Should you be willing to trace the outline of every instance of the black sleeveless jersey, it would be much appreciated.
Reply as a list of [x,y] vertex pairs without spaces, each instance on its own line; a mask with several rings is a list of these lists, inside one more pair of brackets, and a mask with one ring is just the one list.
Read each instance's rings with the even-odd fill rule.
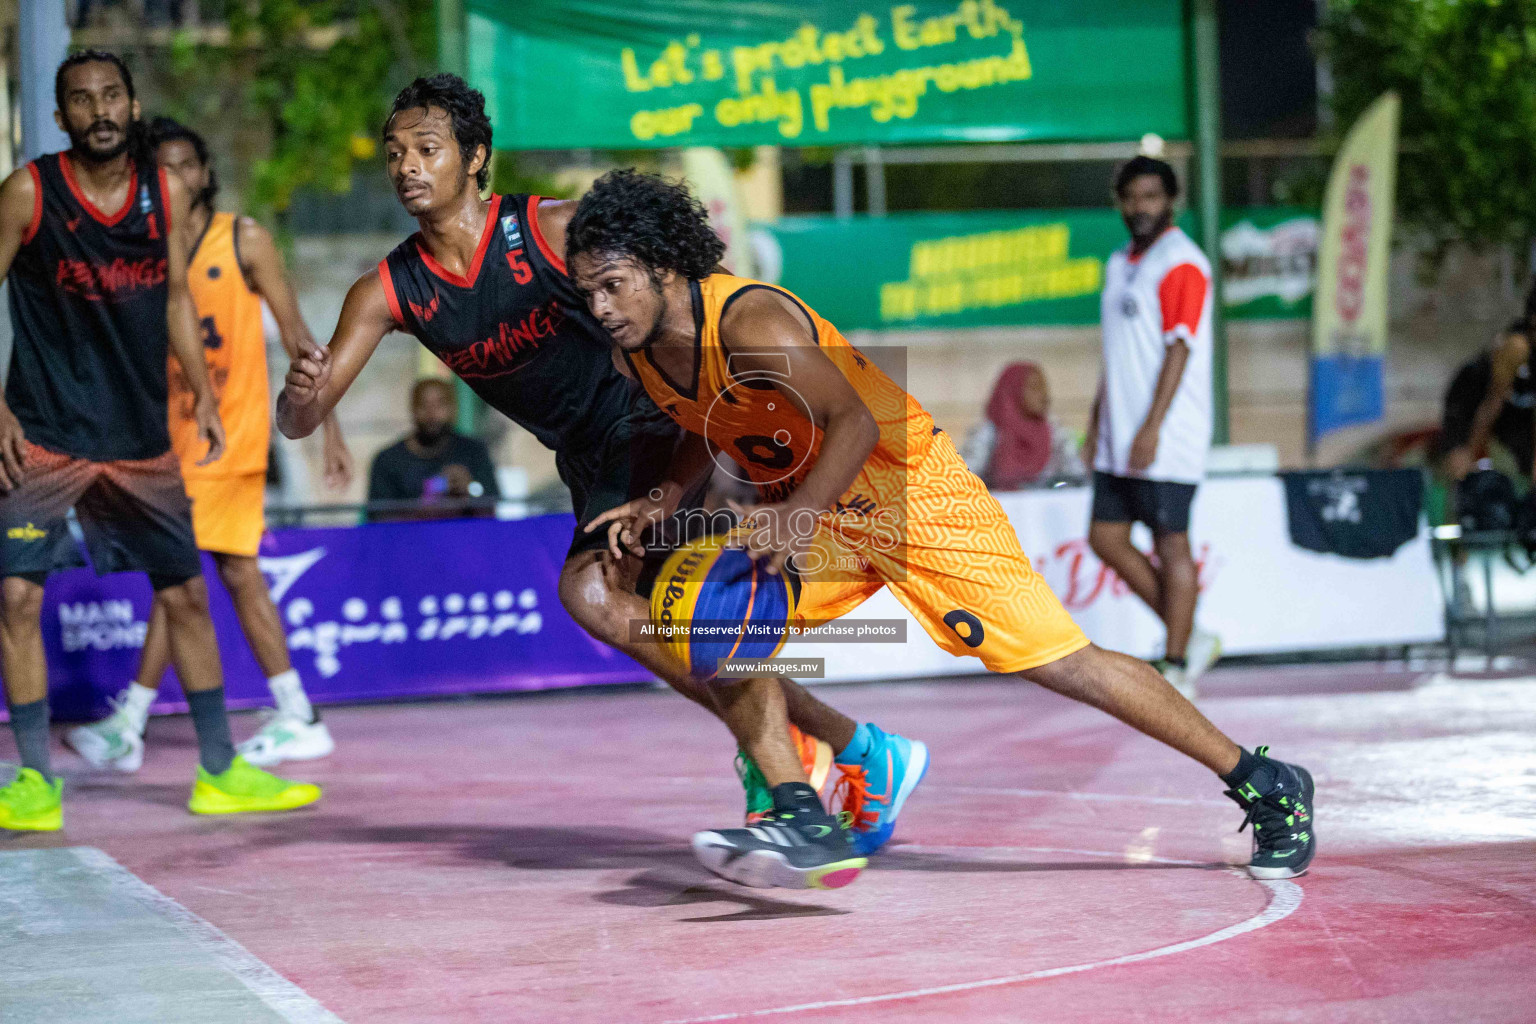
[[164,171],[135,170],[123,208],[106,213],[96,208],[79,188],[66,154],[47,154],[28,165],[37,193],[31,222],[8,276],[14,339],[5,398],[29,440],[54,451],[96,461],[153,458],[170,449],[167,421],[167,232],[170,228]]
[[534,216],[540,197],[524,195],[492,196],[480,241],[466,276],[453,275],[437,264],[417,235],[405,240],[377,267],[394,317],[403,330],[415,336],[490,405],[535,435],[543,445],[559,452],[575,445],[598,446],[616,423],[634,414],[663,418],[648,398],[613,366],[609,339],[568,279],[563,259],[543,239]]

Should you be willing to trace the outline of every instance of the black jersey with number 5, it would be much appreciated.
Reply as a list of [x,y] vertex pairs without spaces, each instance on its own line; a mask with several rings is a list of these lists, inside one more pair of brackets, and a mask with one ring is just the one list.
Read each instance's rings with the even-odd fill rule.
[[122,207],[112,212],[100,211],[80,189],[67,154],[48,154],[27,165],[36,193],[32,217],[8,276],[14,339],[5,399],[30,441],[60,453],[96,461],[154,458],[170,448],[167,420],[167,233],[170,229],[164,171],[135,168]]
[[377,267],[393,315],[403,330],[415,336],[490,405],[533,433],[544,445],[559,452],[574,445],[599,445],[615,423],[633,414],[660,417],[653,404],[613,367],[610,339],[592,318],[566,275],[564,261],[541,236],[535,214],[540,197],[524,195],[493,195],[475,254],[465,276],[456,275],[439,266],[418,234],[404,241]]

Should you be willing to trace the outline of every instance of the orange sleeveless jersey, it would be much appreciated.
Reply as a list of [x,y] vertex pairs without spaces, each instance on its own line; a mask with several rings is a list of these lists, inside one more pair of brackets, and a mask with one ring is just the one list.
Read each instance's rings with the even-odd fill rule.
[[839,501],[837,508],[867,515],[882,507],[904,516],[904,494],[909,470],[929,448],[935,430],[933,420],[920,404],[846,340],[837,328],[783,288],[718,273],[691,285],[697,310],[702,313],[697,338],[696,381],[674,383],[651,359],[648,349],[629,356],[630,365],[651,398],[684,428],[703,437],[739,465],[765,502],[780,502],[798,487],[818,458],[822,439],[803,400],[796,400],[787,360],[782,374],[760,368],[745,372],[731,365],[731,355],[720,339],[720,323],[733,301],[753,289],[768,289],[788,298],[800,308],[821,350],[849,380],[877,421],[880,439],[861,472]]
[[[1030,564],[1005,513],[920,404],[848,343],[835,327],[782,289],[803,311],[821,349],[852,384],[879,424],[877,447],[837,506],[852,515],[822,518],[810,552],[814,566],[803,570],[797,614],[803,620],[832,620],[845,614],[886,586],[940,646],[954,655],[974,655],[995,672],[1021,671],[1055,661],[1085,647],[1089,642]],[[684,428],[702,436],[734,459],[768,502],[779,502],[798,486],[815,462],[822,442],[803,403],[794,400],[792,379],[755,369],[734,374],[718,328],[733,299],[748,290],[773,286],[725,275],[714,275],[693,286],[698,329],[696,380],[676,383],[661,372],[645,349],[628,360],[651,398]]]
[[209,466],[199,467],[194,464],[206,454],[206,446],[198,437],[193,411],[194,397],[175,355],[169,361],[169,424],[173,448],[181,459],[183,474],[193,478],[266,472],[270,434],[269,384],[260,296],[251,290],[239,265],[235,214],[216,212],[196,245],[189,269],[189,286],[197,313],[205,360],[228,442],[227,454]]

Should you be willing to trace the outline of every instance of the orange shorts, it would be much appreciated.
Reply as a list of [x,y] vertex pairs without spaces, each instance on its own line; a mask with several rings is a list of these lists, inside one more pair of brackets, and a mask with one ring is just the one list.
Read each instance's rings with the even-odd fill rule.
[[906,515],[881,522],[844,514],[823,522],[806,561],[796,613],[801,621],[838,619],[886,585],[940,647],[957,656],[976,655],[993,672],[1012,673],[1051,663],[1087,646],[1089,641],[1024,554],[1012,524],[980,479],[968,470],[947,434],[940,432],[909,474],[906,486]]
[[265,472],[232,475],[192,476],[185,479],[186,490],[192,502],[192,519],[198,550],[246,556],[257,555],[264,528]]

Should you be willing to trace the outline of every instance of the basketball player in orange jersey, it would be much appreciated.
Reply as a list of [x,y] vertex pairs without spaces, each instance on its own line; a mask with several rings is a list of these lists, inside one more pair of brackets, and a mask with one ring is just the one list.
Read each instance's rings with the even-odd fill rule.
[[[1312,780],[1305,770],[1238,747],[1145,662],[1091,645],[1029,562],[1005,513],[922,407],[846,341],[836,328],[783,289],[715,272],[724,251],[702,208],[682,185],[632,171],[613,171],[596,182],[567,228],[566,248],[573,280],[651,398],[681,425],[730,457],[755,482],[766,503],[744,514],[752,555],[797,568],[803,581],[800,614],[807,619],[836,618],[887,585],[939,646],[1093,706],[1209,767],[1255,827],[1254,877],[1287,878],[1304,872],[1316,848],[1311,829]],[[693,846],[702,863],[724,877],[757,885],[795,876],[780,865],[814,859],[800,851],[819,848],[828,864],[848,855],[819,824],[825,813],[809,786],[800,787],[800,802],[753,827],[698,833]],[[746,698],[764,717],[748,749],[773,787],[805,782],[788,748],[785,715],[771,679],[734,684],[764,693]],[[643,529],[672,512],[669,491],[658,489],[598,518],[633,551]],[[878,789],[910,792],[901,751],[879,742],[860,752]],[[875,810],[875,822],[900,809],[888,800]],[[857,821],[866,808],[848,807]]]
[[[617,369],[611,343],[570,283],[564,258],[566,225],[576,204],[527,195],[486,195],[493,134],[483,95],[454,75],[418,78],[398,94],[382,131],[386,170],[402,206],[421,227],[350,288],[329,346],[306,344],[291,366],[276,408],[277,425],[289,438],[307,436],[333,411],[384,337],[396,329],[415,336],[491,406],[526,429],[555,453],[558,473],[570,490],[579,525],[666,481],[682,431]],[[637,642],[629,635],[629,606],[609,601],[614,567],[602,534],[577,528],[562,568],[558,592],[565,610],[592,636],[628,654],[689,698],[720,715],[734,731],[742,709],[720,708],[711,690],[676,669],[654,643]],[[793,722],[814,718],[820,725],[803,748],[804,770],[829,771],[832,751],[846,746],[857,726],[790,681],[779,684]],[[772,809],[760,803],[754,772],[742,771],[750,813]]]
[[[205,141],[195,132],[167,118],[157,118],[150,127],[149,140],[160,166],[185,184],[193,199],[186,236],[193,241],[188,281],[197,313],[205,361],[229,441],[226,456],[214,464],[200,466],[193,395],[183,368],[172,355],[169,365],[169,427],[190,499],[197,547],[211,554],[277,707],[263,727],[236,749],[248,762],[261,766],[327,756],[335,746],[311,704],[289,656],[285,632],[256,557],[264,528],[263,508],[270,439],[270,407],[262,301],[272,310],[285,349],[295,357],[301,341],[313,345],[271,235],[253,219],[213,209],[218,186]],[[65,739],[92,764],[133,773],[142,763],[147,715],[169,661],[165,611],[158,603],[152,609],[137,680],[114,701],[115,712],[104,721],[70,730]],[[327,483],[338,490],[349,483],[353,465],[334,415],[324,422],[324,459]]]

